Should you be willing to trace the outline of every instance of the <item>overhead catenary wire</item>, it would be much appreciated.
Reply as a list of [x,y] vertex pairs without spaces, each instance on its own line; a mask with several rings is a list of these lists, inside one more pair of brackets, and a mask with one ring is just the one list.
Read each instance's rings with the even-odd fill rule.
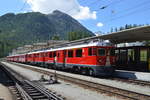
[[[106,24],[115,20],[116,20],[126,17],[133,15],[137,13],[142,13],[148,11],[150,8],[146,7],[145,6],[145,5],[149,4],[149,0],[147,1],[145,1],[141,3],[126,9],[124,10],[129,10],[125,12],[125,14],[118,16],[114,18],[108,19],[109,20],[99,21]],[[94,25],[95,27],[96,23],[94,22],[89,24],[90,25]],[[144,9],[142,8],[143,9],[138,9],[142,7],[144,6]],[[100,8],[98,11],[102,11]],[[124,12],[119,12],[119,14],[122,13]],[[120,3],[120,2],[121,1],[117,2]],[[109,3],[112,4],[114,3]],[[133,9],[132,10],[132,8],[133,8]],[[115,11],[115,10],[114,9],[114,11]],[[127,12],[128,12],[128,13],[127,14]],[[116,13],[115,14],[116,16]],[[105,19],[105,18],[104,17],[104,19]]]
[[[137,13],[141,13],[149,10],[149,6],[148,4],[148,7],[145,7],[148,3],[149,4],[149,3],[148,1],[145,5],[138,6],[139,4],[136,6],[138,7],[134,7],[136,8],[129,11],[127,11],[129,12],[122,15],[116,17],[109,20],[103,21],[106,23],[116,20],[126,17],[130,16]],[[144,6],[144,8],[141,9],[141,7],[143,7]],[[144,1],[142,4],[145,3]],[[140,8],[140,9],[139,10],[139,8]]]

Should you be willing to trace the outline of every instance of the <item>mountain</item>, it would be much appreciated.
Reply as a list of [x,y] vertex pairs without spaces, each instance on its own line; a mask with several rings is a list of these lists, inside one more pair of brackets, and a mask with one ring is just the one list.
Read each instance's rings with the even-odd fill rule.
[[54,34],[58,34],[62,37],[67,36],[66,32],[67,33],[70,32],[79,31],[87,33],[90,35],[95,35],[90,31],[88,30],[76,20],[74,19],[70,16],[68,16],[68,15],[57,10],[52,13],[53,14],[48,14],[47,16],[50,21],[51,22],[52,22],[53,27],[54,25],[55,31],[56,33]]
[[8,13],[2,16],[0,16],[0,56],[5,55],[7,55],[9,51],[13,50],[12,49],[25,44],[30,44],[35,42],[46,41],[50,39],[54,36],[56,35],[59,36],[60,39],[65,39],[66,41],[67,37],[68,39],[67,34],[70,32],[78,31],[80,34],[80,32],[88,34],[88,36],[93,36],[94,34],[90,31],[87,29],[76,20],[74,19],[70,16],[64,13],[57,10],[50,14],[48,14],[46,15],[38,12],[20,13],[21,14]]

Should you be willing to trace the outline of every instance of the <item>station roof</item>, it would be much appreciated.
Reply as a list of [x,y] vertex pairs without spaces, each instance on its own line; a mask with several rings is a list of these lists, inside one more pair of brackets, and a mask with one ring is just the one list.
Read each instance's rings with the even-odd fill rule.
[[150,26],[141,26],[143,27],[139,27],[123,30],[124,31],[115,32],[110,34],[98,36],[100,39],[109,40],[114,43],[119,44],[117,43],[134,42],[139,41],[150,40]]
[[150,40],[150,26],[139,26],[141,27],[137,27],[133,28],[120,31],[111,33],[104,35],[90,37],[78,40],[67,42],[69,43],[64,43],[67,44],[72,44],[80,42],[82,43],[83,42],[87,42],[87,41],[100,39],[105,40],[109,40],[113,43],[115,44],[124,43],[128,43],[132,42],[141,41]]

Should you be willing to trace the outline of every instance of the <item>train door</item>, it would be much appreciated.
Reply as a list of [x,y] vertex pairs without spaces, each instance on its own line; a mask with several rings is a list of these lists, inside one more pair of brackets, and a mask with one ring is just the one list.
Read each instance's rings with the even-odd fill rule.
[[67,54],[65,49],[64,51],[63,49],[63,66],[65,69],[66,59],[66,54]]
[[140,48],[140,54],[139,61],[140,59],[138,66],[139,64],[138,69],[140,71],[147,71],[148,69],[148,50],[145,48]]
[[60,67],[60,51],[57,51],[56,54],[56,59],[55,57],[57,67]]

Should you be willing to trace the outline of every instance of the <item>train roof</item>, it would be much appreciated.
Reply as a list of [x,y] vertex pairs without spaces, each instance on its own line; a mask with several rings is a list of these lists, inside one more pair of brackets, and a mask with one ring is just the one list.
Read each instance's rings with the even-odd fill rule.
[[90,43],[87,43],[79,45],[70,46],[68,45],[64,47],[52,48],[50,48],[46,50],[37,51],[28,53],[27,54],[39,53],[51,51],[64,50],[69,49],[80,48],[94,46],[110,46],[110,43],[107,41],[99,41],[95,42],[91,41]]
[[70,49],[81,48],[85,47],[98,46],[110,46],[109,42],[104,41],[106,42],[102,42],[98,41],[100,42],[91,42],[87,44],[83,44],[79,45],[71,46],[68,45],[67,47],[57,48],[52,49],[48,50],[45,51],[50,51],[63,50]]
[[7,57],[17,56],[26,55],[26,53],[22,54],[16,54],[8,56]]

